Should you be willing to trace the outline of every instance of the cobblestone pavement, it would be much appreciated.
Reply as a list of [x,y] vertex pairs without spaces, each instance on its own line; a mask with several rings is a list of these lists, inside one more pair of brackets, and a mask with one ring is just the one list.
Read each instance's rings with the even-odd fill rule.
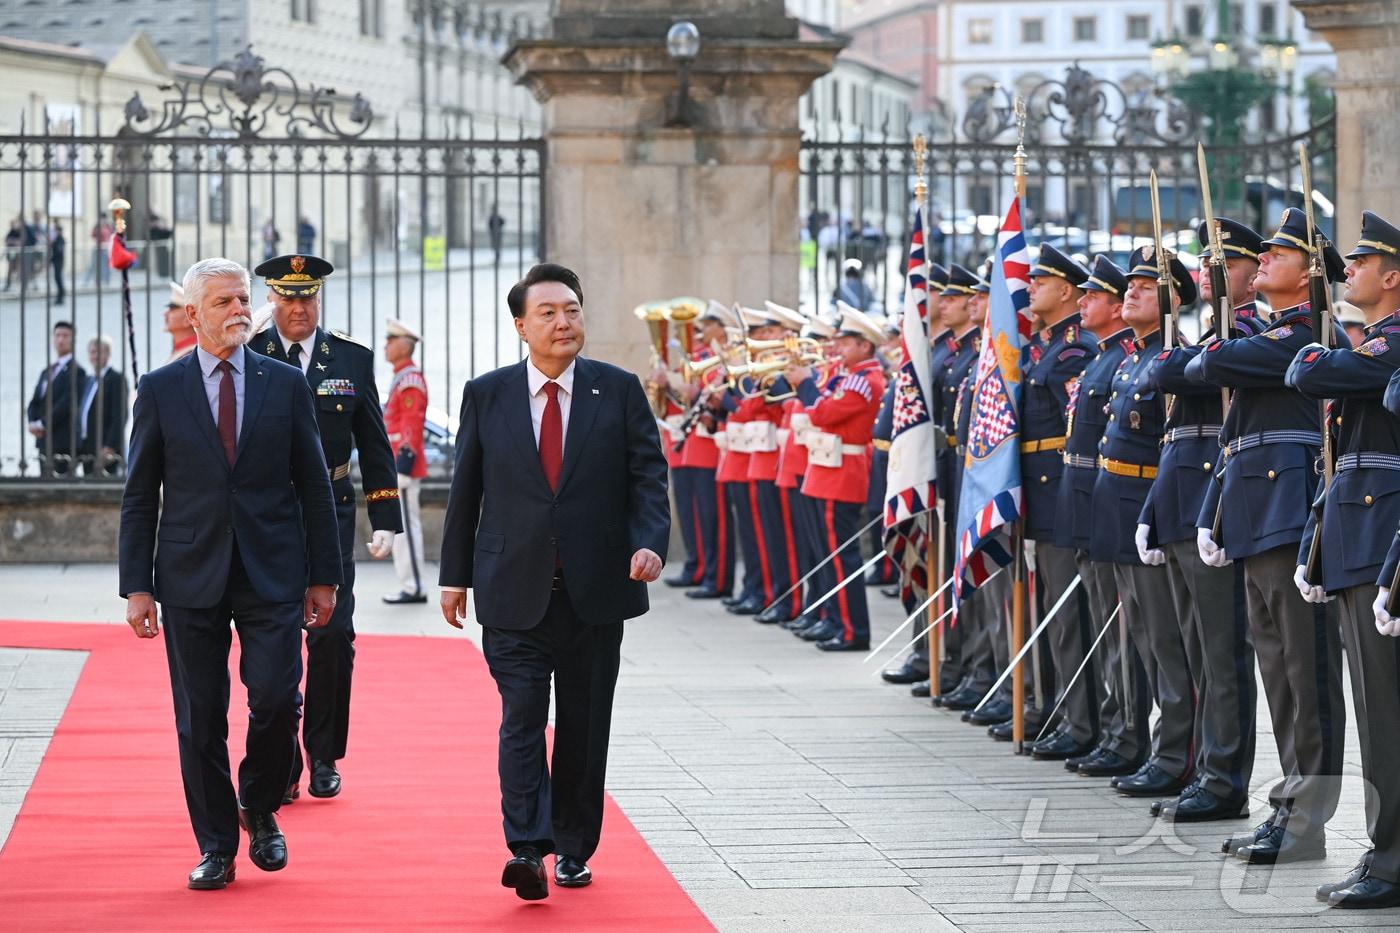
[[[1354,720],[1347,736],[1347,783],[1330,829],[1328,860],[1275,870],[1244,869],[1218,852],[1220,838],[1263,819],[1263,794],[1255,794],[1253,820],[1175,827],[1152,820],[1145,801],[1116,797],[1104,783],[1068,775],[1059,764],[1012,756],[1008,747],[877,678],[883,658],[823,654],[783,633],[656,586],[651,615],[628,626],[614,725],[608,786],[628,815],[720,930],[1165,930],[1397,928],[1400,911],[1328,913],[1311,898],[1314,885],[1341,877],[1356,862],[1366,843]],[[111,567],[0,567],[0,586],[27,618],[120,621]],[[388,566],[360,564],[359,631],[462,637],[442,624],[434,606],[386,607],[376,597],[394,587]],[[1262,703],[1255,784],[1263,788],[1277,764]],[[901,620],[896,605],[871,591],[877,640]],[[0,717],[0,748],[12,736]],[[8,669],[0,657],[0,690]],[[355,748],[345,764],[352,775]]]

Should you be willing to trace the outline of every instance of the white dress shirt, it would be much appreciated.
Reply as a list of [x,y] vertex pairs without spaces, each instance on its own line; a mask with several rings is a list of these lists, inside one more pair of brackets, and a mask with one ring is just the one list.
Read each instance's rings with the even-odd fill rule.
[[292,358],[291,348],[294,343],[299,343],[301,348],[299,364],[304,374],[308,372],[315,343],[315,334],[301,341],[292,341],[277,330],[277,334],[288,359]]
[[526,365],[527,380],[530,397],[530,410],[534,437],[538,448],[543,417],[548,400],[544,387],[547,382],[552,381],[559,383],[558,399],[561,412],[562,430],[561,435],[566,438],[570,414],[576,362],[572,361],[563,373],[556,379],[552,380],[538,369],[527,356]]
[[[220,394],[223,374],[217,370],[221,359],[196,346],[197,361],[201,370],[203,384],[215,426],[218,427]],[[240,346],[227,358],[230,363],[235,395],[235,442],[241,437],[241,427],[244,412],[246,355],[244,347]]]

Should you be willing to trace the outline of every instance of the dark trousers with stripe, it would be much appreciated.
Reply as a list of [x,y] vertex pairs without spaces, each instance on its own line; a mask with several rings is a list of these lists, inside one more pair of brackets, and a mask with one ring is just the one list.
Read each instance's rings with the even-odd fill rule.
[[[789,589],[799,576],[799,563],[794,532],[790,490],[778,487],[775,482],[757,481],[755,485],[760,516],[761,532],[761,543],[767,562],[772,589],[765,601],[765,605]],[[785,598],[781,607],[787,617],[795,617],[801,610],[800,593],[794,592]]]
[[[850,641],[868,642],[870,633],[865,589],[860,580],[854,580],[828,601],[834,604],[831,616],[842,628],[842,637]],[[828,553],[836,551],[838,546],[854,536],[861,526],[862,504],[819,499],[824,540]],[[832,587],[846,579],[863,564],[859,539],[846,545],[830,563]]]
[[734,557],[732,540],[726,540],[726,534],[732,538],[732,528],[724,519],[724,514],[719,505],[714,469],[690,467],[684,469],[692,474],[692,495],[693,509],[689,521],[693,525],[699,564],[698,575],[700,584],[726,592],[732,587]]
[[1341,654],[1335,602],[1315,606],[1303,600],[1291,578],[1297,565],[1297,546],[1286,545],[1243,559],[1250,624],[1284,778],[1270,790],[1270,802],[1280,810],[1289,833],[1301,836],[1320,834],[1335,811],[1340,791],[1346,716],[1341,687]]
[[[888,451],[875,448],[871,456],[871,474],[866,506],[867,512],[865,519],[866,523],[877,515],[882,515],[884,511],[887,486]],[[887,556],[875,564],[868,573],[881,586],[897,583],[898,569],[894,562]],[[884,535],[883,523],[877,523],[866,533],[872,555],[883,549]]]
[[761,601],[763,597],[762,572],[757,537],[757,530],[750,486],[749,482],[728,482],[723,484],[728,516],[734,526],[738,549],[744,565],[744,572],[740,594],[741,598]]
[[685,558],[678,575],[690,585],[698,585],[703,578],[704,566],[704,552],[697,533],[696,503],[697,487],[700,483],[699,470],[689,467],[672,467],[671,472],[671,489],[674,499],[674,505],[685,554]]
[[[823,501],[794,490],[791,499],[796,517],[796,526],[800,554],[805,551],[803,575],[819,564],[831,553],[825,545],[826,537],[823,526]],[[825,566],[813,573],[803,588],[802,608],[810,606],[828,592],[833,585],[831,570],[832,562],[828,562]],[[816,615],[820,618],[830,618],[829,601],[817,610]]]

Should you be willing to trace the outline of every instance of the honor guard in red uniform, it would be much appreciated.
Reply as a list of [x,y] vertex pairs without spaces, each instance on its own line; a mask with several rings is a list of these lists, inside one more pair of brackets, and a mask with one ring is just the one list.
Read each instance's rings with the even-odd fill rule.
[[400,592],[383,597],[386,603],[395,604],[427,602],[423,570],[423,543],[419,496],[422,479],[428,474],[424,450],[424,423],[428,399],[428,389],[422,372],[412,358],[420,337],[399,320],[389,319],[386,323],[385,358],[395,368],[385,406],[384,418],[391,446],[395,452],[404,533],[396,537],[393,550],[395,567],[400,581]]
[[[697,599],[725,598],[732,592],[735,561],[732,523],[726,521],[726,510],[721,507],[716,479],[721,454],[714,435],[719,424],[714,407],[723,389],[725,377],[723,366],[713,366],[702,372],[698,379],[685,390],[691,406],[681,424],[680,464],[672,470],[675,483],[690,485],[690,514],[680,516],[682,522],[689,522],[694,529],[698,586],[685,592],[687,597]],[[737,323],[731,310],[712,300],[708,308],[696,321],[696,346],[691,356],[692,363],[701,364],[715,357],[714,345],[722,347],[727,341],[726,327]]]
[[[859,529],[860,515],[868,494],[870,448],[874,424],[886,383],[875,351],[884,338],[881,328],[865,313],[849,308],[842,313],[835,344],[842,357],[840,376],[832,390],[820,393],[811,368],[804,366],[791,366],[784,375],[809,409],[808,466],[803,483],[803,493],[819,500],[824,548],[828,554],[841,549],[831,563],[831,575],[838,583],[846,579],[862,565],[859,542],[846,543]],[[869,620],[864,587],[859,579],[844,587],[832,599],[836,603],[834,620],[826,620],[810,628],[801,636],[827,651],[864,651],[869,649]]]

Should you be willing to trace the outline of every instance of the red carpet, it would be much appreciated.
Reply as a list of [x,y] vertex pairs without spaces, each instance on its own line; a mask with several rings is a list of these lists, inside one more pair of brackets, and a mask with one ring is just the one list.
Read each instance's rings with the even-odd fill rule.
[[[506,852],[501,835],[495,747],[500,701],[480,655],[467,640],[360,636],[351,750],[344,764],[347,791],[334,801],[303,798],[280,811],[291,862],[281,873],[259,872],[240,851],[237,881],[224,891],[196,892],[184,888],[184,876],[199,859],[181,794],[165,649],[159,641],[139,641],[123,626],[0,622],[0,645],[90,651],[77,686],[0,858],[0,928],[19,930],[271,930],[464,928],[654,930],[711,929],[706,919],[610,799],[592,887],[575,890],[552,889],[546,901],[526,903],[498,884]],[[230,741],[235,769],[242,745],[241,697],[235,662]]]

